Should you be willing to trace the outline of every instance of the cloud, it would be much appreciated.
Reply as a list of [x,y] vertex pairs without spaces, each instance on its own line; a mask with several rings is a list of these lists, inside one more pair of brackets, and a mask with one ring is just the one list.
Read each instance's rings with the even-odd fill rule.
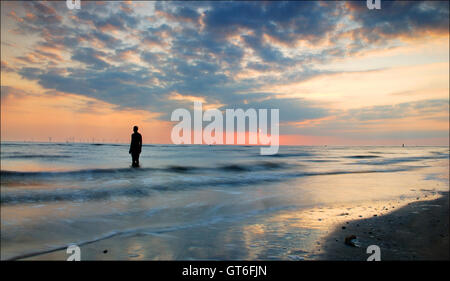
[[[279,99],[272,93],[259,93],[260,88],[303,81],[328,72],[321,66],[336,59],[341,59],[369,48],[384,49],[404,37],[439,33],[448,34],[448,3],[408,2],[384,2],[381,12],[366,9],[365,2],[320,2],[316,1],[266,2],[156,2],[142,8],[121,3],[108,2],[101,4],[87,1],[79,11],[69,11],[63,2],[28,2],[14,14],[15,29],[22,38],[32,35],[39,39],[30,49],[14,57],[24,65],[12,66],[2,63],[2,71],[16,71],[24,78],[36,81],[43,88],[95,98],[115,105],[119,108],[138,108],[161,113],[160,118],[166,120],[174,108],[190,106],[191,101],[169,99],[174,92],[184,96],[201,97],[207,104],[220,104],[224,108],[280,108],[281,122],[297,122],[328,117],[333,112],[325,106],[300,98]],[[386,119],[390,117],[410,116],[422,110],[415,104],[357,109],[341,116],[361,121]],[[435,104],[434,110],[445,110]],[[243,75],[253,71],[256,75]],[[433,108],[431,103],[425,108]]]
[[1,63],[1,71],[4,72],[14,72],[14,68],[11,67],[10,64],[5,61],[2,60]]
[[[291,44],[299,39],[305,39],[313,41],[317,41],[331,31],[335,29],[335,24],[339,17],[341,5],[337,4],[331,7],[315,1],[310,1],[306,2],[266,2],[262,3],[250,2],[224,3],[213,5],[214,8],[206,12],[204,21],[210,33],[214,33],[218,36],[231,35],[237,33],[241,29],[247,29],[252,31],[256,36],[260,36],[265,33],[284,43]],[[330,17],[333,13],[334,17]]]
[[352,19],[361,26],[353,31],[353,32],[370,43],[375,42],[382,43],[389,39],[404,37],[414,38],[423,33],[429,33],[448,34],[449,28],[449,1],[384,1],[382,4],[382,9],[379,11],[368,10],[364,1],[352,1],[346,3],[352,18]]
[[71,59],[77,61],[82,62],[90,66],[91,67],[98,69],[103,69],[108,67],[110,65],[102,58],[106,56],[106,53],[96,50],[92,48],[77,48],[71,57]]
[[282,123],[289,122],[298,122],[310,119],[322,118],[329,115],[329,111],[326,109],[312,102],[310,102],[304,99],[294,98],[289,98],[279,99],[273,98],[271,94],[264,94],[260,93],[258,94],[254,94],[253,97],[260,96],[266,97],[263,100],[258,99],[250,99],[245,103],[241,103],[231,104],[223,107],[230,108],[241,108],[245,110],[249,108],[260,109],[279,109],[280,119]]
[[448,113],[449,109],[449,101],[444,99],[433,99],[429,100],[402,103],[391,105],[375,106],[349,110],[344,118],[345,119],[352,119],[362,121],[367,121],[389,119],[396,119],[417,116],[422,116],[437,113]]
[[369,106],[356,109],[330,111],[328,115],[329,117],[305,120],[309,122],[294,122],[281,125],[281,130],[285,134],[297,134],[323,136],[337,136],[355,138],[406,138],[423,137],[430,131],[429,137],[448,137],[449,103],[449,99],[427,99],[390,105],[380,106]]

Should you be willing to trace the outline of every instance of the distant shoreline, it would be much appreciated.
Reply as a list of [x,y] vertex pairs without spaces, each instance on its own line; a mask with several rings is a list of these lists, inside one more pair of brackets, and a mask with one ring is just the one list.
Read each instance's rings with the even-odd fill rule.
[[[348,223],[338,227],[325,238],[324,247],[325,253],[323,253],[320,259],[327,260],[349,260],[364,261],[370,256],[366,252],[368,245],[376,245],[380,247],[381,251],[381,260],[449,260],[449,192],[441,192],[442,197],[434,200],[422,201],[418,198],[419,201],[413,202],[397,210],[385,215],[372,217],[367,219],[353,220]],[[355,234],[360,244],[360,247],[353,247],[345,244],[345,238]]]
[[[361,145],[353,144],[315,144],[317,145],[309,144],[279,144],[279,146],[290,147],[396,147],[403,148],[420,147],[450,147],[450,145],[440,144],[410,144],[406,144],[402,147],[402,144],[359,144]],[[103,145],[129,145],[129,141],[119,142],[107,142],[93,141],[95,142],[87,141],[54,141],[50,142],[46,141],[26,141],[0,140],[0,145],[3,144],[80,144]],[[210,145],[205,143],[206,144],[184,144],[162,143],[148,143],[144,142],[142,146],[206,146],[204,147],[213,146],[233,146],[256,147],[265,146],[267,145],[253,144],[214,144]]]

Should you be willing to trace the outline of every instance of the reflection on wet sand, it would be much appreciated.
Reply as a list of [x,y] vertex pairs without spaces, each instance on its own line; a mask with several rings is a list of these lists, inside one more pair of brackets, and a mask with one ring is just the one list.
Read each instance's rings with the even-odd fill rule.
[[[336,204],[298,210],[281,211],[269,216],[257,216],[243,221],[214,224],[204,227],[197,227],[162,233],[143,231],[127,235],[121,235],[86,245],[81,247],[83,258],[87,260],[108,259],[155,260],[179,260],[202,259],[206,257],[213,260],[229,259],[258,260],[313,260],[321,258],[324,252],[324,239],[336,228],[346,228],[349,222],[354,220],[386,215],[417,200],[417,198],[404,198],[399,200],[360,202],[349,204]],[[56,252],[35,257],[32,259],[64,259],[66,255],[64,251]],[[435,191],[425,191],[420,199],[433,200],[440,196]]]

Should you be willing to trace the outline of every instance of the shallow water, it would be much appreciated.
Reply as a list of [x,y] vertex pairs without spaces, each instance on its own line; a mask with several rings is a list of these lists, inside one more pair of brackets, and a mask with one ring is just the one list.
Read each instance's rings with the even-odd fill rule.
[[[140,168],[131,168],[127,145],[113,144],[1,143],[1,258],[5,259],[62,248],[72,243],[81,244],[95,241],[110,245],[125,236],[132,247],[143,248],[152,246],[151,250],[129,252],[128,247],[112,257],[119,259],[257,259],[284,258],[282,248],[288,248],[295,244],[296,248],[309,249],[319,231],[306,225],[302,228],[301,217],[296,230],[281,228],[289,218],[281,214],[329,204],[414,197],[421,192],[434,192],[448,189],[449,147],[329,147],[281,146],[278,155],[260,156],[258,146],[197,146],[147,145],[143,147]],[[99,258],[95,253],[89,259]]]

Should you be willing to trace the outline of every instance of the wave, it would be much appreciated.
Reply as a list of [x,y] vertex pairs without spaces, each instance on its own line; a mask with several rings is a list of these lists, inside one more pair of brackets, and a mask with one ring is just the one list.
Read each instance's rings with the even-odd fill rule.
[[103,143],[91,143],[88,145],[97,146],[127,146],[127,144],[119,144]]
[[320,163],[324,163],[339,162],[339,160],[335,160],[319,159],[306,159],[308,160],[303,160],[301,161],[307,162]]
[[46,177],[63,176],[78,175],[99,174],[103,174],[107,175],[110,174],[125,173],[129,173],[141,171],[145,171],[154,170],[153,168],[140,168],[136,169],[128,168],[116,168],[118,169],[110,168],[104,169],[88,169],[80,170],[58,171],[32,171],[28,172],[4,170],[0,171],[1,177]]
[[434,151],[430,153],[437,155],[442,156],[444,155],[448,157],[449,156],[449,152]]
[[185,173],[196,170],[200,169],[198,167],[184,166],[179,166],[173,165],[175,166],[170,166],[165,169],[162,169],[170,172],[181,173]]
[[344,158],[355,159],[359,159],[374,158],[378,158],[382,156],[372,155],[355,155],[353,156],[347,156]]
[[32,142],[14,143],[6,143],[2,142],[1,141],[0,146],[71,146],[77,144],[87,144],[85,143],[46,143]]
[[294,157],[304,157],[313,156],[314,154],[306,152],[303,152],[299,153],[279,153],[271,155],[264,155],[264,157],[273,157],[277,158]]
[[44,202],[67,201],[85,201],[106,199],[110,197],[122,196],[135,197],[150,196],[152,192],[171,191],[175,191],[210,186],[215,186],[232,187],[263,183],[285,181],[294,178],[300,177],[351,174],[378,173],[407,171],[416,168],[407,166],[389,169],[350,171],[306,172],[300,172],[261,174],[260,173],[254,174],[250,173],[237,177],[218,177],[216,178],[212,177],[206,180],[202,178],[186,181],[175,181],[163,184],[152,184],[136,186],[125,186],[113,188],[108,187],[87,189],[78,189],[41,191],[1,192],[1,204],[15,204]]
[[226,171],[237,172],[243,172],[258,171],[265,170],[280,169],[295,166],[291,164],[289,165],[283,163],[273,162],[259,162],[253,165],[241,165],[233,164],[220,166],[219,169]]
[[[18,171],[0,170],[1,176],[6,178],[11,177],[50,177],[84,175],[90,175],[94,174],[101,175],[122,174],[137,173],[156,171],[180,173],[185,173],[197,171],[205,171],[209,170],[228,171],[236,172],[243,171],[256,171],[286,168],[288,165],[286,164],[274,162],[263,161],[257,162],[238,165],[236,164],[229,164],[213,167],[182,166],[175,165],[159,168],[155,167],[151,168],[115,168],[93,169],[74,170],[64,171],[32,171],[28,172]],[[294,166],[293,164],[288,166]]]
[[56,159],[65,158],[69,158],[72,156],[66,155],[48,155],[26,154],[16,154],[14,155],[10,155],[2,156],[2,158],[7,159],[31,159],[35,158],[44,159]]
[[354,165],[358,165],[362,164],[367,165],[386,165],[402,163],[409,162],[415,162],[425,160],[435,160],[449,158],[449,154],[441,154],[443,155],[427,156],[406,157],[393,158],[389,158],[381,160],[375,161],[359,161],[354,163],[350,163],[348,164]]

